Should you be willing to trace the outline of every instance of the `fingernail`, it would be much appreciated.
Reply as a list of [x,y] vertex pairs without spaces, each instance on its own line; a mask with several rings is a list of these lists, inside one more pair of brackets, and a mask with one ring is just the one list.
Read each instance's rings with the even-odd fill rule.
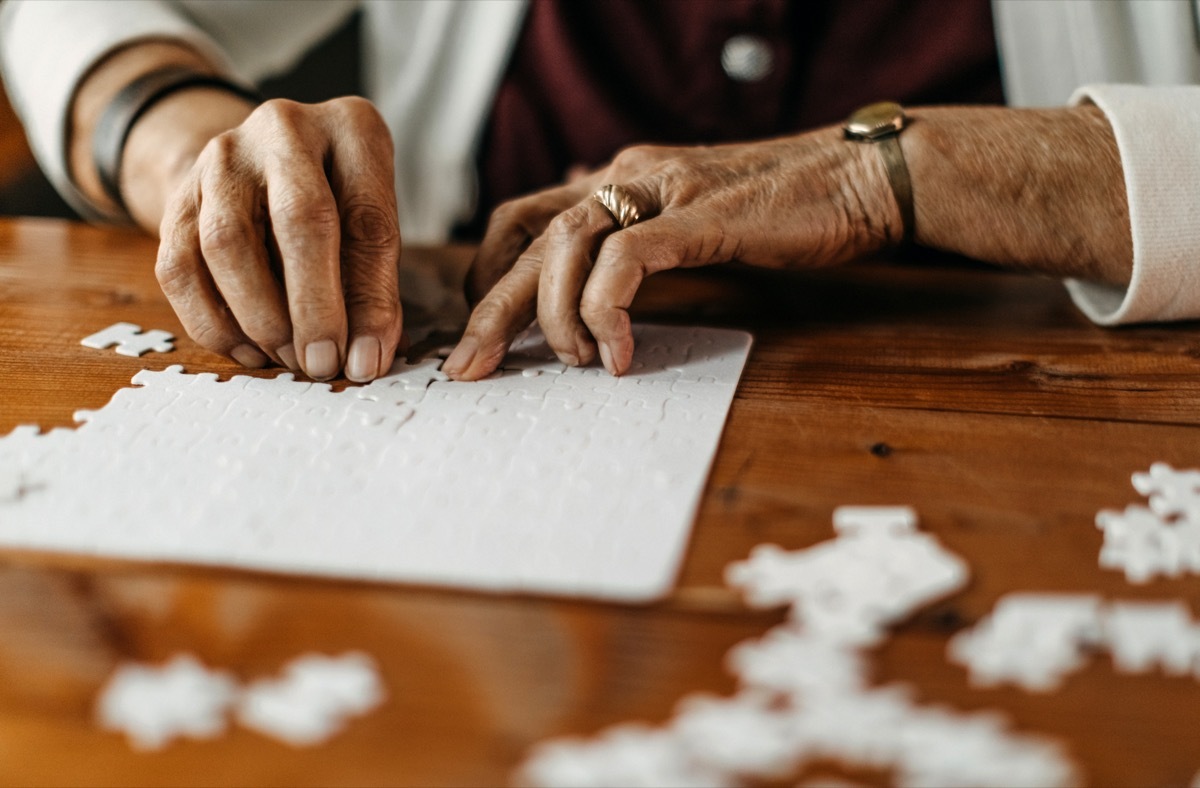
[[616,371],[613,362],[613,357],[610,348],[606,342],[600,341],[602,342],[598,342],[599,351],[603,365],[610,373],[615,375]]
[[346,367],[346,376],[351,380],[357,382],[369,382],[378,376],[381,345],[378,339],[372,336],[361,336],[354,340],[351,346]]
[[234,348],[231,352],[231,356],[237,361],[245,367],[252,368],[261,368],[271,360],[256,348],[248,344],[244,344]]
[[456,376],[462,373],[472,362],[478,350],[478,341],[471,337],[464,337],[442,365],[442,371],[451,376]]
[[299,366],[294,346],[291,342],[275,350],[276,353],[288,368],[293,371],[299,370]]
[[566,365],[572,367],[576,367],[580,365],[579,358],[573,354],[564,352],[559,352],[557,355],[560,361]]
[[338,373],[339,359],[337,347],[332,340],[327,339],[308,344],[305,350],[305,370],[309,377],[320,380],[330,379]]

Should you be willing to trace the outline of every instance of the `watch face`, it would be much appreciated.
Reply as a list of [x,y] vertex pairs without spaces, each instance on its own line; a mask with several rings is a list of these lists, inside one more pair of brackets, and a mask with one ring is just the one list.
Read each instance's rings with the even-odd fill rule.
[[897,133],[904,128],[906,119],[902,107],[894,102],[879,102],[862,108],[854,112],[845,124],[845,132],[852,137],[869,140]]

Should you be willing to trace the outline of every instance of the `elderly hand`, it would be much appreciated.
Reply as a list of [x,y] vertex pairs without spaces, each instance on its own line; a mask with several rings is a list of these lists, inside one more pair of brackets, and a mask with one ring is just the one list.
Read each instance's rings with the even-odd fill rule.
[[368,381],[389,368],[401,336],[402,319],[397,278],[400,243],[393,175],[392,142],[386,125],[374,107],[362,98],[342,98],[312,106],[277,99],[261,105],[240,125],[211,139],[167,204],[160,225],[161,242],[156,269],[158,280],[189,335],[199,344],[254,368],[267,364],[269,358],[321,380],[334,377],[345,364],[347,378]]
[[[628,309],[644,277],[667,269],[733,261],[771,267],[832,265],[873,252],[902,239],[901,218],[877,152],[868,145],[845,141],[839,129],[825,129],[805,135],[757,143],[691,148],[637,147],[621,152],[607,168],[565,185],[506,203],[494,212],[467,281],[468,295],[475,307],[462,340],[442,367],[453,379],[476,380],[498,368],[513,337],[536,317],[551,347],[566,365],[587,365],[598,353],[608,372],[619,376],[630,368],[634,347]],[[606,207],[591,196],[603,183],[620,185],[640,210],[641,221],[623,230]]]

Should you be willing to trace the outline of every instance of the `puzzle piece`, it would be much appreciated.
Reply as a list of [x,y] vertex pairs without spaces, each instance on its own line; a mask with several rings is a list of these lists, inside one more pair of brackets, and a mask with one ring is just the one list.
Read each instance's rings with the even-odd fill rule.
[[1099,559],[1100,567],[1123,570],[1129,582],[1141,584],[1158,577],[1178,577],[1185,573],[1200,574],[1200,470],[1176,470],[1164,463],[1154,463],[1147,473],[1135,473],[1131,479],[1136,490],[1149,498],[1148,506],[1130,505],[1123,511],[1103,510],[1096,515],[1096,526],[1104,532],[1104,542]]
[[1135,473],[1132,477],[1133,486],[1141,494],[1148,497],[1151,510],[1161,516],[1183,515],[1190,520],[1200,519],[1200,470],[1175,470],[1168,463],[1153,463],[1147,473]]
[[774,712],[764,706],[760,698],[744,693],[725,698],[704,694],[691,695],[682,699],[677,706],[669,730],[679,743],[683,759],[705,770],[728,774],[784,777],[793,770],[802,755],[796,744],[793,717],[782,711]]
[[969,668],[972,684],[985,687],[1010,682],[1034,693],[1055,690],[1065,676],[1081,668],[1095,651],[1106,649],[1111,653],[1116,671],[1141,674],[1159,668],[1171,675],[1194,674],[1200,681],[1200,626],[1194,623],[1187,606],[1180,602],[1103,602],[1096,595],[1045,594],[1010,594],[1000,600],[992,614],[974,628],[957,634],[948,645],[948,658]]
[[1128,673],[1145,673],[1159,667],[1169,675],[1182,676],[1194,671],[1200,680],[1200,627],[1193,623],[1189,608],[1181,602],[1119,602],[1111,604],[1105,621],[1106,643],[1111,652],[1115,669]]
[[838,538],[792,554],[770,545],[756,547],[747,561],[732,564],[726,571],[726,582],[743,590],[750,605],[765,607],[789,603],[793,620],[808,630],[847,644],[865,645],[879,641],[886,626],[900,619],[908,611],[954,592],[964,585],[968,576],[965,562],[942,548],[932,536],[904,529],[914,527],[915,514],[893,507],[846,509],[841,516],[842,532]]
[[[628,724],[600,732],[592,741],[575,739],[546,742],[535,747],[520,771],[521,781],[536,786],[583,785],[740,785],[778,782],[815,761],[835,760],[849,765],[891,772],[898,785],[1071,786],[1081,779],[1067,754],[1055,742],[1013,733],[1004,717],[993,713],[962,714],[942,707],[917,705],[907,686],[866,687],[863,642],[845,640],[841,634],[857,629],[865,618],[862,605],[850,603],[820,608],[828,618],[821,627],[810,627],[808,619],[781,624],[760,640],[741,643],[727,654],[727,664],[743,688],[734,697],[688,696],[678,705],[674,717],[660,728]],[[742,587],[754,604],[799,603],[831,583],[820,575],[825,561],[849,547],[879,552],[870,570],[903,579],[922,561],[885,549],[916,544],[920,552],[936,544],[927,536],[907,529],[916,519],[896,510],[856,512],[843,511],[838,539],[791,553],[770,545],[756,548],[748,560],[728,567],[729,583]],[[917,592],[892,607],[870,608],[865,619],[876,625],[890,616],[907,616],[931,597]],[[925,557],[936,557],[961,587],[966,570],[960,559],[939,549]],[[873,603],[892,581],[884,581],[864,593]]]
[[348,719],[365,714],[383,702],[385,695],[374,661],[362,653],[349,653],[336,658],[315,654],[300,657],[288,665],[281,678],[256,681],[243,692],[237,707],[237,718],[242,725],[297,747],[312,746],[327,740],[341,730]]
[[236,695],[236,684],[229,674],[207,669],[193,657],[181,654],[159,668],[135,664],[122,665],[112,676],[100,696],[96,710],[99,723],[103,728],[124,733],[135,750],[158,750],[175,738],[182,736],[198,739],[214,738],[226,729],[226,714]]
[[530,759],[520,768],[519,782],[534,786],[572,786],[576,788],[610,788],[614,786],[628,786],[632,788],[656,788],[660,786],[677,786],[681,788],[708,788],[725,783],[718,774],[690,763],[684,756],[677,738],[670,732],[635,724],[626,724],[613,727],[601,733],[595,740],[565,739],[540,744]]
[[1008,594],[1000,600],[993,612],[973,629],[960,632],[949,641],[947,653],[949,660],[969,667],[972,685],[986,687],[1006,683],[1016,684],[1031,692],[1046,692],[1058,689],[1064,677],[1080,669],[1087,661],[1086,648],[1102,643],[1101,599],[1093,595],[1034,594]]
[[911,507],[863,506],[840,506],[833,511],[833,522],[835,531],[841,536],[871,536],[876,535],[901,536],[916,532],[917,519],[915,511]]
[[143,332],[140,326],[131,323],[119,322],[86,337],[80,341],[81,345],[95,349],[104,349],[114,346],[117,353],[125,356],[138,357],[150,351],[165,353],[174,351],[174,335],[169,332],[156,329]]
[[853,692],[866,686],[867,671],[864,660],[858,650],[789,627],[779,627],[769,631],[762,639],[745,641],[734,646],[726,655],[726,667],[746,687],[801,699],[819,694]]

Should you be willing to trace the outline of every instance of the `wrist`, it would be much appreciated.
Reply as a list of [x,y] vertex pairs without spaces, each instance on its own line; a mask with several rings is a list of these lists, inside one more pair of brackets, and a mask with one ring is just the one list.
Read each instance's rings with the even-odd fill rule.
[[133,126],[127,138],[120,173],[120,187],[130,214],[138,224],[151,233],[156,233],[168,200],[183,181],[203,149],[212,138],[241,124],[253,112],[254,104],[246,99],[226,91],[207,87],[195,87],[174,93],[155,103]]
[[917,240],[924,245],[1011,268],[1118,284],[1128,283],[1132,251],[1123,173],[1115,141],[1106,120],[1095,108],[1015,109],[996,107],[944,107],[915,110],[913,128],[903,136],[903,145],[914,182]]

